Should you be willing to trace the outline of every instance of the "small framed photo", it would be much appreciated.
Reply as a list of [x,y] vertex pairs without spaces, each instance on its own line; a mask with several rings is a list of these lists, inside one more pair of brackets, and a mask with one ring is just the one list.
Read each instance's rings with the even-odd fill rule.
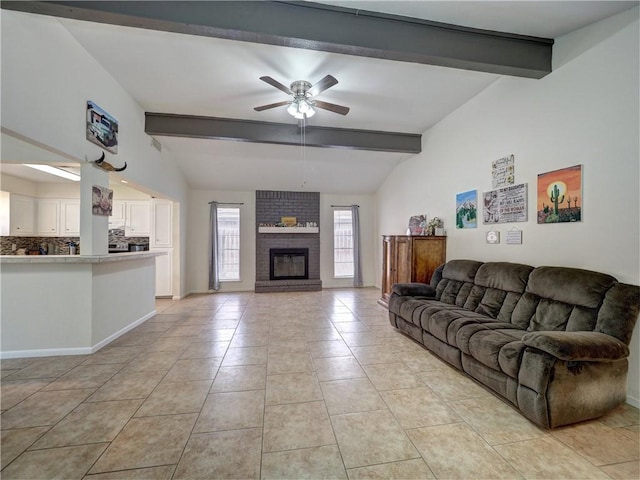
[[86,114],[86,136],[87,140],[97,145],[107,151],[113,154],[117,154],[118,150],[118,137],[119,129],[117,120],[97,105],[92,101],[87,101]]
[[113,190],[101,186],[93,185],[92,190],[92,211],[94,215],[110,216],[112,214],[113,196]]

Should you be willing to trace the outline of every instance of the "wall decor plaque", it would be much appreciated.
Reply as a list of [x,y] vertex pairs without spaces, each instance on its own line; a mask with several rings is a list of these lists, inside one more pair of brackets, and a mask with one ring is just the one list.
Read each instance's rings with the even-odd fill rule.
[[517,222],[527,222],[527,183],[502,188],[483,193],[483,224],[493,224]]

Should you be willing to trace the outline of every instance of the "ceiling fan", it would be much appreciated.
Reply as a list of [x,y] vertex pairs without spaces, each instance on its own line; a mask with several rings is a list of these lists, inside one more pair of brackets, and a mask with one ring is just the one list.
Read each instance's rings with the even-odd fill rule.
[[293,97],[293,99],[265,105],[253,108],[257,111],[262,111],[286,105],[289,105],[287,109],[288,113],[298,119],[304,119],[312,117],[315,113],[315,108],[319,108],[343,115],[346,115],[350,110],[348,107],[313,99],[318,94],[337,84],[338,80],[331,75],[327,75],[313,86],[310,82],[303,80],[294,81],[289,88],[269,76],[260,77],[261,80]]

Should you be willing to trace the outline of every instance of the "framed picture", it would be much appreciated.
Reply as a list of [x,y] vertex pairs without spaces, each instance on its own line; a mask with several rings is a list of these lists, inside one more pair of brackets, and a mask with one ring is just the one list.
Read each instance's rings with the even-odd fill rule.
[[456,228],[460,229],[473,228],[477,228],[477,189],[465,192],[456,194]]
[[483,193],[483,224],[491,224],[517,222],[527,222],[527,210],[528,188],[526,183],[523,184],[513,185]]
[[98,106],[93,101],[87,101],[86,116],[86,139],[113,154],[117,154],[118,146],[118,122],[110,115]]
[[426,235],[426,215],[416,215],[411,217],[410,217],[408,229],[410,235]]
[[112,214],[113,202],[113,190],[101,186],[93,185],[92,188],[92,211],[94,215],[110,216]]
[[537,224],[575,222],[582,221],[582,164],[537,175]]

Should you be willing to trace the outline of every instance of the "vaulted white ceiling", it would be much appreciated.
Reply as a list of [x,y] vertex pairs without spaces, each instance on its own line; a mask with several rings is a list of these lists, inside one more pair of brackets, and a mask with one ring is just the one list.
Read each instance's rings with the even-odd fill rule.
[[[123,87],[145,111],[197,115],[296,124],[284,107],[262,112],[253,111],[253,107],[289,99],[284,93],[260,81],[259,77],[267,75],[287,85],[300,78],[314,83],[330,73],[340,82],[317,97],[321,100],[348,106],[352,109],[346,117],[322,110],[309,120],[309,125],[413,133],[421,134],[501,77],[496,74],[277,46],[196,36],[65,19],[59,19],[61,23],[77,40]],[[407,158],[407,154],[374,152],[169,137],[158,137],[163,147],[169,149],[193,188],[233,190],[275,189],[290,190],[306,189],[328,193],[373,193],[397,164]],[[546,37],[557,37],[583,26],[634,6],[638,2],[584,1],[498,2],[382,1],[330,1],[325,3],[500,31]]]

